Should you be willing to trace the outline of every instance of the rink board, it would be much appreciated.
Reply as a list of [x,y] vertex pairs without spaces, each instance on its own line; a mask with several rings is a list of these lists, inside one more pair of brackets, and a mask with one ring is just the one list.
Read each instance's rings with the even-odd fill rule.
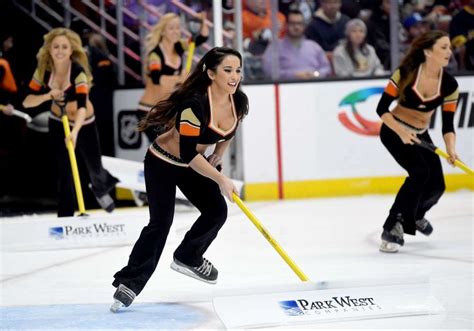
[[428,282],[421,283],[345,288],[312,290],[222,297],[218,297],[213,300],[215,311],[228,329],[242,328],[251,328],[281,326],[287,326],[342,321],[434,314],[443,313],[443,308],[439,301],[430,294],[430,286]]

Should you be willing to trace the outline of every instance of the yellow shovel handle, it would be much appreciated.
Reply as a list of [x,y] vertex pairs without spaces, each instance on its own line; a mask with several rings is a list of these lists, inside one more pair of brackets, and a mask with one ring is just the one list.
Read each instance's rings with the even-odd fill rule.
[[[73,143],[69,140],[67,142],[67,148],[69,156],[71,167],[74,183],[76,194],[79,210],[80,214],[85,214],[85,208],[80,179],[77,164]],[[62,115],[61,120],[62,120],[65,136],[67,138],[70,134],[69,122],[66,115]]]
[[233,199],[244,213],[249,219],[257,228],[272,246],[289,266],[297,275],[302,281],[309,281],[309,279],[294,262],[281,247],[266,229],[245,205],[242,201],[237,194],[233,193]]
[[[474,175],[474,170],[472,169],[462,162],[458,160],[455,160],[454,164],[458,167],[464,171],[469,174]],[[435,151],[434,152],[438,155],[446,159],[449,159],[449,155],[444,151],[436,147]]]
[[193,41],[192,40],[189,44],[189,46],[187,58],[186,65],[185,69],[188,74],[190,71],[192,66],[192,62],[194,54],[195,48],[195,42]]

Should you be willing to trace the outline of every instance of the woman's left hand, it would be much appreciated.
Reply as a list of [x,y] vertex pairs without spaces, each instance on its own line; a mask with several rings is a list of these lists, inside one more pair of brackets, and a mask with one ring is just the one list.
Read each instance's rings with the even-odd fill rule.
[[66,145],[67,147],[68,141],[71,141],[74,148],[75,150],[77,138],[78,132],[74,130],[73,129],[70,133],[70,134],[65,140]]
[[447,160],[450,165],[454,166],[455,160],[459,160],[459,158],[454,148],[448,148],[447,151],[448,156],[449,156]]
[[216,154],[211,154],[207,159],[210,164],[214,167],[217,168],[219,165],[222,169],[222,164],[223,164],[222,160],[220,156]]

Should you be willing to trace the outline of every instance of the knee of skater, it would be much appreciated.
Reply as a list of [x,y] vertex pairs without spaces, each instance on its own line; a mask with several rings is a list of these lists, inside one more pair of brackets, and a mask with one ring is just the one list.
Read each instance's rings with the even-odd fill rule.
[[228,213],[227,205],[225,201],[223,199],[222,201],[213,205],[210,209],[206,211],[206,215],[212,218],[217,222],[222,224],[226,221]]
[[441,178],[441,180],[440,180],[436,189],[436,191],[440,196],[444,193],[446,189],[446,185],[444,179],[445,178]]
[[430,176],[430,170],[427,168],[423,168],[425,169],[417,169],[409,173],[411,180],[412,180],[418,183],[423,184],[427,182]]

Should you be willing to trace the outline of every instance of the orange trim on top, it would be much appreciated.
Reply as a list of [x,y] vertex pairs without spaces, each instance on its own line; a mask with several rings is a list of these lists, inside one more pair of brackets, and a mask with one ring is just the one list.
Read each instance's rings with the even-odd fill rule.
[[448,101],[450,102],[445,102],[442,107],[443,111],[455,112],[457,107],[457,101]]
[[98,62],[98,67],[107,66],[111,65],[111,61],[109,60],[102,60]]
[[393,83],[395,82],[390,81],[389,82],[386,87],[384,91],[385,92],[393,97],[397,97],[398,95],[398,87]]
[[161,64],[157,62],[151,62],[149,66],[149,70],[151,71],[156,70],[161,70]]
[[88,88],[87,84],[79,84],[81,85],[77,85],[75,89],[77,94],[78,93],[87,94],[88,92]]
[[192,125],[190,123],[186,122],[181,122],[180,125],[179,129],[179,133],[184,136],[196,137],[199,136],[200,132],[200,128]]
[[29,84],[29,88],[34,91],[37,92],[41,89],[41,84],[37,81],[33,79],[32,79]]

